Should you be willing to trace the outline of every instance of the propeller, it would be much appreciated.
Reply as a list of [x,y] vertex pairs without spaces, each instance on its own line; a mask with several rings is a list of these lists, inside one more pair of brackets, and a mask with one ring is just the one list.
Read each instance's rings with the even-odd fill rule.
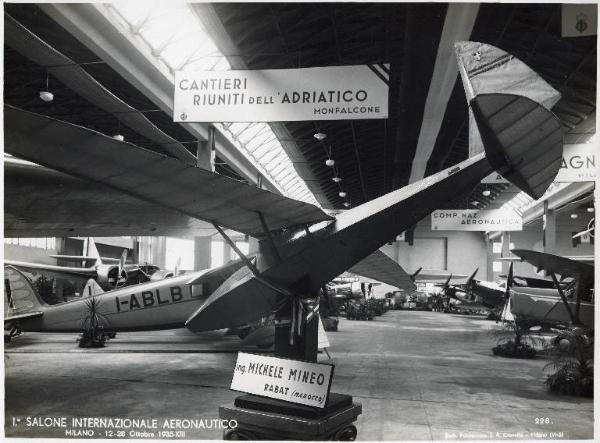
[[468,279],[466,283],[467,288],[468,287],[471,286],[472,283],[475,277],[478,272],[479,268],[476,268],[474,272],[472,274]]
[[588,235],[592,238],[594,238],[595,230],[595,218],[592,218],[589,222],[586,229],[580,232],[579,232],[572,236],[572,240],[577,238],[585,236],[583,235]]
[[124,269],[128,253],[127,249],[124,249],[120,257],[118,267],[118,272],[117,276],[116,285],[118,287],[126,283],[127,279],[127,275]]
[[421,272],[422,268],[421,266],[420,268],[418,268],[416,272],[411,275],[410,276],[411,280],[414,282],[418,274]]

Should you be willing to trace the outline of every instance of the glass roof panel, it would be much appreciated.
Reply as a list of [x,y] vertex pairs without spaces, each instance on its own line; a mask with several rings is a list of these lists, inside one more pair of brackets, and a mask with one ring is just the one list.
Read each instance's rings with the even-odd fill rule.
[[[196,70],[227,70],[231,68],[227,59],[218,49],[200,22],[192,5],[185,2],[168,2],[153,0],[145,2],[141,8],[141,3],[121,0],[107,5],[108,10],[116,16],[115,23],[121,25],[123,21],[132,33],[148,47],[157,61],[167,67],[172,74],[177,69]],[[260,123],[249,125],[245,123],[234,123],[227,126],[215,124],[238,149],[251,159],[255,159],[256,167],[262,174],[271,179],[283,194],[292,197],[302,196],[301,200],[320,206],[304,182],[298,175],[283,148],[268,124]],[[274,177],[281,172],[283,167],[292,168],[292,177],[296,178],[294,190],[285,188]],[[285,184],[295,183],[286,179]],[[258,141],[252,140],[258,136]]]

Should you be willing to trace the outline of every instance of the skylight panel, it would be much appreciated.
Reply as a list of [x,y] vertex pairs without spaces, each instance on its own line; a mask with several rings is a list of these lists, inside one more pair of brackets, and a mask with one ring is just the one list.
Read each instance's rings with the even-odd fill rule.
[[[192,6],[184,2],[167,2],[154,0],[142,4],[138,2],[122,1],[106,4],[106,8],[114,15],[116,24],[128,29],[135,37],[145,44],[156,59],[173,74],[175,70],[210,70],[219,71],[232,69],[228,60],[218,49],[199,21]],[[302,195],[301,200],[320,206],[306,184],[298,175],[283,148],[268,124],[262,123],[237,123],[222,125],[215,123],[232,143],[250,159],[255,158],[257,170],[273,181],[283,194],[297,198]],[[273,174],[275,167],[278,172],[281,164],[289,165],[292,169],[292,174],[296,181],[297,190],[289,190],[276,180]],[[274,155],[268,155],[272,150]]]

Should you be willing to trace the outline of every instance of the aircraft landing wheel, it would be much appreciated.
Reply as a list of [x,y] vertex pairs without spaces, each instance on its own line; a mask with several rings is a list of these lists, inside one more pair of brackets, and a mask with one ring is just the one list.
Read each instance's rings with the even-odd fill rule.
[[357,429],[354,425],[350,425],[340,430],[333,436],[332,440],[337,441],[353,441],[356,439],[357,433]]
[[234,429],[230,429],[223,432],[223,440],[257,440],[257,437],[252,433],[244,430]]

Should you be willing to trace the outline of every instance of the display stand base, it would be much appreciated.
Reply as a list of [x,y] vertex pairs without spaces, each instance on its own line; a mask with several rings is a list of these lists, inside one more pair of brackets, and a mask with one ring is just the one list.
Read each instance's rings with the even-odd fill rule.
[[352,397],[347,395],[331,393],[325,409],[320,409],[249,395],[244,395],[236,398],[234,404],[219,407],[219,418],[227,420],[235,420],[238,425],[235,429],[226,429],[223,434],[224,440],[321,440],[352,441],[356,438],[357,430],[353,423],[362,412],[361,403],[352,403]]

